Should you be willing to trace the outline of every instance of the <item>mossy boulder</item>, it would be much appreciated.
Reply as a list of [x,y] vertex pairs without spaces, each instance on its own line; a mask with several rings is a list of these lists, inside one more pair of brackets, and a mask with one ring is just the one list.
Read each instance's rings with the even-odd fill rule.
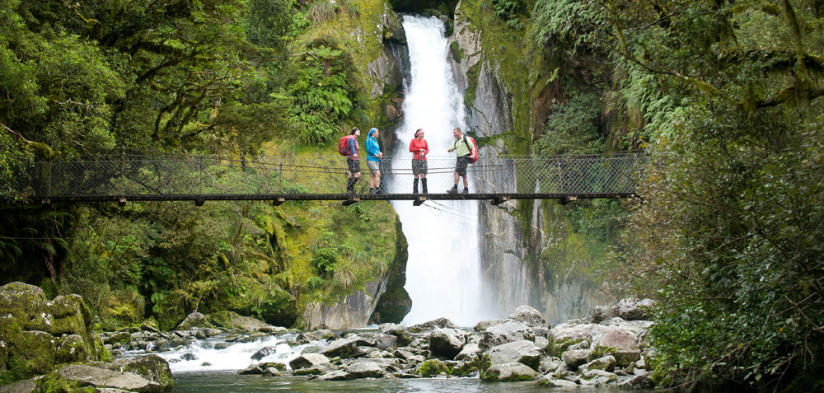
[[210,328],[214,326],[209,322],[207,317],[203,314],[198,312],[193,312],[186,316],[186,317],[177,327],[178,330],[187,330],[193,328]]
[[79,334],[85,337],[91,329],[91,314],[79,295],[73,294],[71,295],[63,295],[55,297],[51,302],[47,303],[46,311],[53,316],[53,323],[52,327],[48,332],[54,335],[67,334]]
[[35,286],[19,282],[14,282],[3,285],[0,289],[0,314],[10,314],[17,320],[22,322],[23,329],[29,329],[28,324],[43,312],[47,301],[43,290]]
[[448,368],[444,363],[439,360],[435,359],[431,359],[423,362],[418,368],[417,373],[422,377],[429,377],[436,376],[442,373],[449,374],[450,370]]
[[537,372],[531,368],[521,363],[510,363],[508,364],[496,365],[489,368],[484,372],[482,373],[481,378],[484,382],[505,382],[528,381],[533,380],[537,377]]
[[7,382],[50,372],[56,364],[103,359],[108,353],[102,343],[92,331],[90,312],[79,295],[61,295],[48,302],[42,289],[25,283],[13,282],[0,287],[0,334],[3,344],[0,348],[0,379]]
[[216,326],[234,330],[257,331],[258,329],[270,326],[264,322],[254,318],[243,316],[235,312],[229,311],[219,311],[208,315],[207,321]]
[[0,373],[1,373],[7,370],[8,358],[8,346],[5,341],[0,340]]
[[55,363],[64,363],[89,360],[92,356],[93,350],[83,338],[83,337],[77,334],[71,334],[60,337],[56,343]]
[[23,371],[26,375],[43,374],[49,372],[54,367],[56,354],[56,344],[54,336],[42,331],[23,331],[17,337],[17,341],[14,342],[10,356],[23,361]]
[[173,385],[173,377],[168,363],[163,358],[152,354],[133,358],[121,359],[108,363],[99,362],[94,364],[95,366],[122,373],[131,373],[136,374],[148,381],[154,386],[158,386],[162,390],[170,389]]

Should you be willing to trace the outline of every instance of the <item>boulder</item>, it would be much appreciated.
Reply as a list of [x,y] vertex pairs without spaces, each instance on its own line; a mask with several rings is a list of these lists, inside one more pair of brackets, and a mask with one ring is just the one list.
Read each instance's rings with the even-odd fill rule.
[[198,312],[192,312],[183,319],[178,325],[176,329],[179,330],[189,330],[193,328],[209,328],[213,326],[205,315]]
[[344,371],[348,373],[351,378],[376,378],[383,377],[386,373],[386,372],[382,364],[373,360],[358,360],[346,367]]
[[316,366],[324,366],[330,363],[329,359],[325,356],[321,354],[317,353],[306,353],[296,358],[289,362],[289,366],[294,370]]
[[618,387],[632,389],[650,389],[654,387],[654,382],[646,375],[633,375],[627,379],[619,382],[617,384]]
[[74,294],[57,296],[52,301],[47,303],[46,311],[53,317],[52,328],[46,331],[54,335],[69,334],[78,334],[82,336],[87,336],[91,331],[91,317],[90,312],[85,305],[81,296]]
[[581,378],[579,382],[583,385],[588,385],[601,386],[617,382],[619,378],[617,375],[606,371],[595,369],[597,370],[587,370],[581,374]]
[[270,355],[277,353],[277,347],[275,346],[265,346],[254,353],[251,357],[252,360],[259,361],[264,358]]
[[129,372],[118,372],[102,368],[95,367],[84,365],[76,364],[62,367],[56,371],[57,375],[64,380],[75,382],[83,386],[90,386],[105,388],[113,388],[144,393],[161,392],[167,389],[144,378],[137,374]]
[[506,322],[506,320],[496,319],[498,320],[489,320],[481,321],[476,324],[474,328],[475,331],[480,332],[481,332],[492,326],[502,324]]
[[416,375],[417,374],[424,378],[436,376],[442,373],[449,373],[449,369],[444,363],[439,360],[435,359],[431,359],[423,362],[419,366],[416,371]]
[[333,341],[320,352],[328,357],[336,357],[347,358],[352,357],[358,353],[356,340],[351,338],[342,338]]
[[12,353],[15,358],[24,362],[24,371],[27,375],[40,374],[44,374],[50,372],[55,365],[56,349],[56,341],[54,336],[42,331],[29,331],[27,330],[20,333],[13,345]]
[[389,334],[384,334],[383,333],[375,335],[374,340],[376,347],[383,350],[391,348],[395,346],[398,339],[396,336]]
[[168,362],[159,356],[152,354],[130,358],[119,359],[112,362],[96,362],[91,365],[108,369],[113,371],[136,374],[165,390],[170,389],[173,385],[173,377]]
[[330,370],[330,367],[324,366],[313,366],[304,368],[293,371],[293,375],[300,376],[312,376],[324,374]]
[[539,364],[539,371],[549,373],[556,371],[557,369],[566,364],[562,360],[556,357],[546,357],[541,360]]
[[318,376],[313,379],[320,381],[331,381],[348,380],[353,378],[348,373],[342,370],[334,370]]
[[231,311],[220,311],[208,315],[208,321],[217,326],[235,330],[243,330],[249,332],[256,332],[260,329],[270,326],[264,322],[254,318],[243,316]]
[[454,329],[458,327],[449,320],[445,318],[440,318],[411,326],[408,330],[412,332],[420,332],[432,330],[438,328],[450,328]]
[[626,366],[640,359],[640,349],[634,336],[616,327],[607,327],[605,332],[593,344],[593,348],[597,350],[600,348],[605,349],[612,353],[618,365],[622,366]]
[[68,334],[70,335],[65,335],[56,340],[56,346],[55,361],[58,363],[68,363],[89,360],[91,357],[90,350],[88,346],[81,336],[77,334]]
[[461,360],[472,361],[476,359],[481,352],[481,349],[478,343],[471,342],[464,345],[461,351],[453,358],[456,360]]
[[483,372],[481,376],[481,380],[488,382],[508,382],[534,380],[537,375],[536,371],[529,367],[521,363],[510,363],[508,364],[494,365]]
[[651,309],[654,305],[654,301],[650,299],[637,300],[635,299],[626,298],[620,300],[612,309],[613,315],[617,316],[625,320],[646,320],[650,319],[650,313]]
[[430,333],[429,340],[429,350],[434,356],[452,359],[459,353],[465,344],[466,340],[466,335],[462,330],[447,328],[437,328]]
[[404,326],[393,324],[386,324],[384,328],[382,328],[382,333],[392,335],[397,338],[396,345],[399,346],[405,346],[410,344],[414,339],[412,335],[408,332]]
[[569,345],[584,341],[591,343],[594,339],[599,337],[606,331],[607,327],[599,324],[588,324],[562,323],[552,328],[549,333],[556,345],[561,350],[566,349]]
[[517,307],[513,313],[509,315],[509,319],[521,322],[530,327],[535,326],[546,326],[547,324],[546,320],[542,314],[539,311],[532,307],[527,305],[522,305]]
[[519,340],[509,343],[503,344],[490,348],[488,355],[492,365],[497,365],[513,363],[520,363],[528,366],[533,369],[538,370],[541,357],[540,349],[532,342],[527,340]]
[[555,378],[552,374],[548,374],[541,378],[538,382],[538,384],[543,386],[550,387],[555,387],[565,389],[572,389],[580,387],[576,382],[568,381],[569,380]]
[[9,314],[18,321],[24,321],[20,328],[28,330],[33,327],[42,327],[40,326],[29,326],[30,321],[34,320],[36,316],[41,314],[45,311],[46,299],[44,292],[38,287],[20,282],[13,282],[0,286],[0,315]]
[[481,348],[489,348],[509,342],[526,339],[528,340],[533,338],[531,335],[529,327],[520,322],[514,321],[507,321],[507,322],[489,327],[483,332],[483,336],[480,343]]
[[608,355],[593,360],[578,367],[581,371],[596,370],[594,369],[601,370],[612,372],[614,369],[616,364],[616,360],[612,355]]
[[567,366],[571,369],[575,370],[580,366],[586,363],[591,353],[591,350],[585,349],[580,349],[578,350],[571,350],[567,351],[562,354],[561,358]]
[[34,393],[39,391],[37,387],[36,379],[26,379],[9,384],[0,386],[0,393]]
[[611,307],[601,306],[594,306],[591,312],[590,318],[593,323],[599,323],[599,322],[613,318],[615,315]]

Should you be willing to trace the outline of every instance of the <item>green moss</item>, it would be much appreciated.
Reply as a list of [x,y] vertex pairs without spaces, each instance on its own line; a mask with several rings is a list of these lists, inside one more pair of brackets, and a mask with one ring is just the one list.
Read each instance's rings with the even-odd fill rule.
[[457,41],[453,41],[450,45],[450,51],[454,60],[457,62],[461,62],[464,56],[464,52],[462,48],[460,46]]
[[314,375],[318,375],[323,373],[323,372],[320,368],[314,367],[310,367],[312,368],[306,368],[293,371],[293,375],[299,376]]
[[475,95],[478,83],[478,79],[480,74],[480,70],[482,66],[480,61],[478,62],[470,68],[467,72],[466,76],[467,82],[467,87],[464,93],[464,102],[467,108],[472,108],[474,104]]
[[23,373],[26,375],[43,374],[49,372],[55,364],[56,349],[53,336],[41,331],[23,331],[18,337],[11,350],[11,357],[23,359]]
[[467,376],[474,372],[478,371],[477,365],[473,363],[469,362],[464,362],[450,370],[449,374],[453,376],[459,376],[457,377]]
[[405,316],[411,310],[411,300],[408,293],[404,288],[406,279],[405,275],[408,256],[407,242],[402,230],[400,221],[396,220],[395,231],[397,235],[395,253],[395,257],[390,268],[391,274],[387,282],[387,286],[384,294],[380,298],[374,312],[370,323],[400,323]]
[[417,373],[422,377],[431,377],[436,376],[442,373],[450,374],[450,371],[444,363],[439,360],[435,359],[430,359],[423,362],[418,368]]
[[82,387],[77,381],[70,381],[62,378],[53,372],[47,375],[37,382],[38,391],[44,393],[92,393],[96,391],[96,388],[92,386],[88,386]]

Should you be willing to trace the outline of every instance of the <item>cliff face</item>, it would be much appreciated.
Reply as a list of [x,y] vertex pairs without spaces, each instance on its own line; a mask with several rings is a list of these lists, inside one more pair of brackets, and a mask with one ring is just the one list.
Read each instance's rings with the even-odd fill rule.
[[[322,289],[310,293],[305,302],[300,307],[298,325],[310,329],[324,328],[345,329],[364,327],[367,323],[400,322],[411,307],[411,300],[404,289],[407,254],[406,241],[396,215],[387,202],[360,202],[351,213],[368,218],[365,230],[379,230],[382,235],[373,237],[367,235],[352,243],[355,248],[367,250],[368,258],[350,269],[339,266],[331,280],[336,283],[356,281],[330,290]],[[357,75],[364,100],[361,104],[369,123],[356,124],[363,130],[373,127],[389,130],[401,115],[403,78],[408,74],[408,56],[400,18],[385,0],[359,1],[359,12],[351,14],[340,13],[334,18],[309,30],[303,38],[333,37],[340,43],[340,47],[358,59]],[[392,151],[392,133],[386,132],[380,134],[382,151]],[[335,231],[336,242],[343,241],[351,227]],[[387,242],[387,245],[369,245],[376,241]],[[306,235],[313,236],[312,231],[306,231]],[[384,223],[378,226],[378,220]]]
[[[570,207],[556,205],[556,201],[512,201],[499,205],[481,204],[480,215],[483,244],[483,271],[487,300],[499,313],[504,314],[520,304],[529,304],[539,309],[553,322],[584,316],[593,305],[610,303],[609,287],[595,268],[605,263],[606,252],[592,252],[594,242],[577,232],[564,211]],[[509,29],[488,12],[483,12],[474,2],[460,2],[455,12],[454,32],[451,38],[454,67],[465,94],[470,132],[481,142],[481,154],[487,158],[505,154],[535,154],[534,143],[541,134],[554,105],[562,100],[559,93],[565,87],[557,78],[557,70],[531,42],[529,32]],[[515,179],[514,173],[500,171],[475,179],[480,192],[494,192]]]

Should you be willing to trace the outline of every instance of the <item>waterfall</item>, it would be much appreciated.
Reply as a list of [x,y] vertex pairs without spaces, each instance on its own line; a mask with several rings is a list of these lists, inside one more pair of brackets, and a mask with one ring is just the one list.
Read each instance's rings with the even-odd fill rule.
[[[393,205],[399,216],[408,242],[408,257],[405,287],[412,300],[412,308],[402,323],[411,324],[423,322],[440,317],[445,317],[462,326],[470,326],[487,317],[482,297],[479,231],[478,226],[478,203],[474,201],[427,201],[423,206],[413,207],[411,201],[394,201]],[[435,17],[405,16],[403,22],[409,49],[411,80],[405,87],[404,120],[396,131],[398,142],[392,157],[393,170],[410,170],[412,154],[407,150],[417,128],[422,128],[430,148],[428,181],[430,193],[444,193],[453,183],[454,154],[446,151],[454,143],[453,127],[466,128],[463,98],[454,80],[452,70],[448,62],[448,46],[442,22]],[[388,189],[394,193],[412,193],[412,176],[399,175],[388,178]],[[470,190],[475,190],[470,178]]]

